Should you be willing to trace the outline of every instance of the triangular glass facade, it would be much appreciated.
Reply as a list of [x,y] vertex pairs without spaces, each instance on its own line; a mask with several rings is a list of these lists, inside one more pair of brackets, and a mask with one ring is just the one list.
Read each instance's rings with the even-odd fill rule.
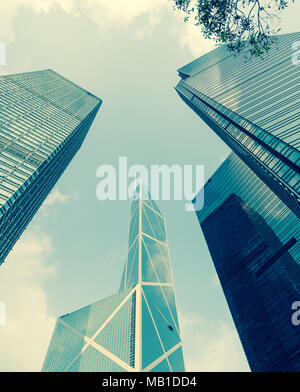
[[122,276],[119,292],[112,296],[69,314],[63,316],[58,319],[44,364],[43,371],[75,372],[94,371],[160,371],[169,372],[185,371],[184,365],[175,296],[173,279],[166,233],[165,220],[156,204],[145,189],[138,185],[136,189],[137,200],[132,200],[131,205],[128,252]]

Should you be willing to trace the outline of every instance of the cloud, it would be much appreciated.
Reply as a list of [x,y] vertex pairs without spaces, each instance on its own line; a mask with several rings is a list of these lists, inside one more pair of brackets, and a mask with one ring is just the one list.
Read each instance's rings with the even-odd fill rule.
[[216,48],[215,42],[213,40],[205,39],[202,34],[200,27],[195,25],[192,21],[188,22],[183,22],[183,18],[180,14],[180,20],[176,29],[172,32],[178,36],[179,42],[182,48],[187,48],[195,58],[197,58],[212,50]]
[[4,42],[0,41],[0,66],[2,66],[6,64],[6,46]]
[[179,39],[180,47],[189,49],[191,53],[195,58],[207,52],[215,47],[214,42],[203,38],[200,28],[194,25],[193,22],[183,23],[183,13],[175,10],[174,12],[172,2],[167,0],[116,0],[112,1],[106,0],[12,0],[1,5],[0,22],[0,39],[8,42],[14,40],[13,22],[19,11],[23,9],[29,9],[38,14],[43,13],[48,13],[52,10],[59,9],[70,15],[76,16],[85,15],[91,19],[100,26],[105,28],[126,27],[136,19],[141,16],[147,16],[147,22],[135,32],[134,38],[140,40],[151,33],[155,25],[162,21],[161,16],[164,11],[168,11],[174,18],[174,26],[170,28],[170,32]]
[[0,21],[0,38],[10,41],[14,39],[13,26],[13,21],[20,9],[30,9],[36,13],[49,13],[51,10],[59,8],[65,12],[72,15],[77,16],[84,13],[98,24],[105,27],[116,26],[125,26],[132,22],[137,17],[145,14],[149,15],[149,23],[156,23],[156,19],[154,16],[160,10],[168,6],[168,2],[164,0],[116,0],[112,1],[106,0],[101,1],[97,0],[11,0],[1,6]]
[[53,256],[54,250],[49,237],[39,229],[35,229],[25,232],[4,263],[0,268],[0,302],[5,303],[6,313],[6,326],[0,326],[0,371],[40,371],[55,323],[55,318],[49,315],[47,309],[47,300],[43,284],[56,275],[56,266],[47,264],[48,257]]
[[108,26],[111,25],[125,26],[132,22],[136,18],[142,15],[149,14],[149,23],[156,23],[157,19],[153,16],[164,8],[166,8],[168,3],[163,0],[129,0],[131,1],[123,0],[107,1],[89,0],[80,0],[80,8],[88,10],[93,20],[99,24]]
[[42,205],[39,211],[45,215],[43,216],[48,216],[49,214],[49,207],[54,205],[55,204],[64,204],[71,200],[76,200],[79,198],[79,194],[76,190],[72,190],[69,194],[63,194],[56,188],[50,193]]
[[196,314],[190,313],[185,313],[181,318],[181,322],[185,363],[187,371],[206,371],[210,372],[223,371],[249,371],[249,367],[246,360],[238,335],[234,327],[230,327],[224,323],[218,323],[213,329],[205,319]]
[[70,200],[74,200],[78,199],[79,195],[77,191],[72,191],[72,193],[68,194],[62,194],[56,187],[49,195],[46,199],[43,204],[43,207],[46,207],[52,205],[56,203],[64,204],[68,201]]

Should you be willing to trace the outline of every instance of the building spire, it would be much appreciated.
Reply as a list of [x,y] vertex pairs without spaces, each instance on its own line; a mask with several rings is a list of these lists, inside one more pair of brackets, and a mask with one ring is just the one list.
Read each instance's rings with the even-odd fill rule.
[[120,287],[120,291],[142,282],[165,283],[173,283],[173,281],[166,234],[165,220],[156,204],[151,198],[151,196],[146,187],[139,178],[136,184],[134,195],[138,196],[131,201],[131,207],[128,248],[128,252]]

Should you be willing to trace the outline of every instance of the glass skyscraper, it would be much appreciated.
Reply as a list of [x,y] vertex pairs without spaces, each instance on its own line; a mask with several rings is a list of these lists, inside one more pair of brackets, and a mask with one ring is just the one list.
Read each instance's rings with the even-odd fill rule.
[[294,326],[291,320],[293,303],[300,298],[300,270],[299,183],[300,144],[299,133],[300,121],[299,110],[300,96],[299,92],[300,68],[293,64],[292,58],[293,54],[292,45],[295,41],[300,41],[300,33],[280,36],[265,59],[255,58],[246,62],[243,57],[236,57],[223,46],[216,49],[178,70],[181,80],[175,88],[181,97],[233,151],[204,186],[204,208],[196,212],[247,358],[252,371],[300,371],[300,338],[299,327]]
[[299,172],[300,156],[299,148],[300,144],[299,134],[300,120],[299,112],[300,96],[300,67],[293,63],[293,43],[300,40],[300,33],[294,33],[280,36],[264,59],[257,58],[247,61],[241,56],[236,57],[227,51],[226,46],[220,47],[194,61],[178,70],[181,80],[175,88],[181,97],[245,163],[263,180],[298,217],[300,216],[299,202],[300,176]]
[[114,295],[76,311],[58,318],[42,371],[49,372],[105,372],[109,371],[116,372],[121,371],[170,372],[184,371],[184,365],[179,325],[177,313],[173,279],[166,233],[165,221],[155,202],[150,197],[145,197],[146,191],[138,185],[136,192],[136,199],[131,202],[128,254],[122,276],[119,292]]
[[202,210],[196,212],[207,243],[234,321],[250,366],[252,371],[300,371],[300,338],[299,327],[293,325],[291,321],[292,311],[291,304],[300,298],[300,234],[299,219],[247,166],[236,154],[232,153],[205,185],[204,190],[205,205]]
[[4,260],[9,252],[62,174],[80,147],[98,111],[102,101],[97,97],[51,70],[40,71],[0,76],[0,245],[0,265]]

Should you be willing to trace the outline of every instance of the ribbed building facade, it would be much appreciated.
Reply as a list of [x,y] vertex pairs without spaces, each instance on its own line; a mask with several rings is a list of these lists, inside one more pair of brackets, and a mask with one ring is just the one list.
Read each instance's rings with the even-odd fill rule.
[[299,171],[300,159],[300,140],[299,136],[300,122],[299,110],[300,104],[300,67],[293,63],[293,43],[300,41],[300,33],[293,33],[280,36],[264,59],[257,58],[247,61],[241,56],[236,57],[223,46],[216,49],[178,70],[181,80],[175,88],[181,97],[211,128],[280,198],[299,218],[300,215],[299,203],[300,175]]
[[55,72],[51,70],[33,72],[0,76],[0,245],[0,264],[4,261],[9,252],[62,174],[80,147],[98,111],[102,101],[98,98]]
[[143,197],[147,194],[138,185],[137,190],[137,199],[131,205],[128,253],[122,276],[119,292],[114,295],[71,313],[58,318],[43,367],[43,372],[117,372],[121,371],[168,372],[184,371],[184,364],[181,338],[178,319],[173,278],[166,232],[165,221],[155,202],[148,197]]

